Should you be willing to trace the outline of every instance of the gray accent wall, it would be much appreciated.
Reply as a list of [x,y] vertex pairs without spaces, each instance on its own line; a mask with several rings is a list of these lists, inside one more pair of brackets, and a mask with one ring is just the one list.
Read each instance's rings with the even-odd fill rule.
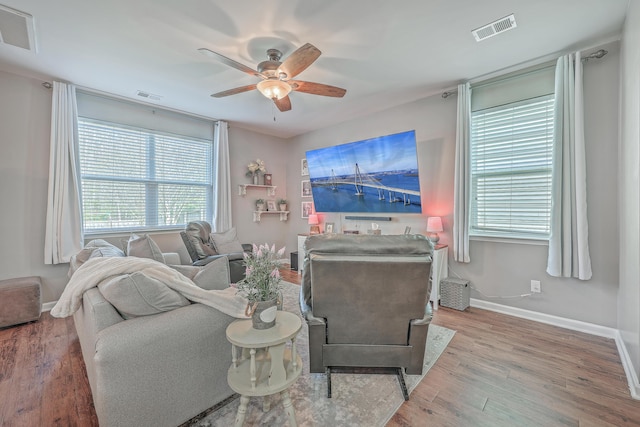
[[[584,74],[585,86],[590,248],[593,267],[593,278],[588,281],[554,278],[546,274],[546,261],[548,249],[546,243],[471,240],[471,264],[454,263],[449,251],[450,275],[469,279],[474,287],[482,292],[473,291],[471,297],[509,306],[614,328],[617,324],[618,288],[618,245],[617,162],[619,54],[617,44],[608,45],[609,54],[602,61],[589,61],[585,66]],[[394,218],[390,223],[380,222],[383,233],[401,233],[406,225],[412,226],[412,232],[425,233],[427,216],[442,216],[445,230],[441,235],[440,243],[449,244],[451,240],[453,201],[453,180],[457,97],[441,98],[440,94],[296,137],[292,139],[288,187],[296,194],[298,206],[301,199],[298,193],[300,184],[299,161],[307,150],[415,129],[417,138],[423,209],[422,215],[390,215]],[[372,221],[348,221],[340,214],[323,215],[323,221],[335,222],[341,228],[357,228],[364,233]],[[530,280],[541,280],[542,293],[528,298],[491,298],[495,296],[517,296],[530,293]],[[291,223],[302,234],[309,229],[303,220],[297,219]],[[290,247],[294,242],[295,236],[292,232],[287,240]]]
[[[640,179],[639,175],[640,167],[640,2],[630,1],[623,33],[621,54],[620,110],[620,161],[618,174],[620,203],[619,216],[620,225],[619,248],[619,268],[620,282],[617,305],[617,324],[637,378],[640,377]],[[635,384],[636,394],[640,396],[640,386]]]

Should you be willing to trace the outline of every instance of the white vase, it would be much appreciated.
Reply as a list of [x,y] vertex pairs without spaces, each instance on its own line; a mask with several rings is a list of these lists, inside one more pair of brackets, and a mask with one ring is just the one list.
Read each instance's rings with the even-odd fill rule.
[[259,183],[259,177],[257,173],[254,173],[252,179],[253,177],[253,183],[254,185],[258,185]]
[[280,211],[287,211],[287,204],[281,204],[279,205]]

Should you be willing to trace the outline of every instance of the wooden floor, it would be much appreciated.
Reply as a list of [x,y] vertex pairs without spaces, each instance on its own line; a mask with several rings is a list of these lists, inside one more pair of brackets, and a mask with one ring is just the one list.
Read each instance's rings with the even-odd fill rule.
[[[390,426],[640,426],[640,401],[631,400],[615,343],[610,340],[474,308],[463,312],[442,308],[435,313],[434,323],[457,331],[447,349],[389,423]],[[0,330],[0,426],[96,426],[97,422],[79,345],[72,319],[55,319],[44,312],[42,318],[37,322]],[[297,273],[282,269],[283,279],[298,284],[300,277]]]

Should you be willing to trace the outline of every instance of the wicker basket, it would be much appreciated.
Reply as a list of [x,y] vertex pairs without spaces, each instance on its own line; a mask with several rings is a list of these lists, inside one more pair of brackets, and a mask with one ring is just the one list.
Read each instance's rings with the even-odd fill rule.
[[464,310],[469,307],[470,299],[470,285],[468,280],[451,278],[445,278],[440,281],[440,304],[445,307],[453,308],[459,310]]

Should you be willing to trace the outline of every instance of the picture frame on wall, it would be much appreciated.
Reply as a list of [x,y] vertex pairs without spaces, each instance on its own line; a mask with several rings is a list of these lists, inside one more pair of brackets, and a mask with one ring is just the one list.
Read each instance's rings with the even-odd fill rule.
[[325,233],[328,234],[333,234],[334,232],[334,226],[335,226],[333,222],[328,222],[326,223],[325,224]]
[[305,180],[301,181],[301,196],[304,197],[312,197],[312,190],[311,185],[309,180]]
[[301,216],[304,220],[305,219],[309,217],[309,215],[313,213],[313,202],[309,201],[303,201],[305,202],[301,202]]
[[268,200],[266,201],[267,205],[267,210],[270,211],[275,211],[279,210],[277,208],[276,201],[274,200]]
[[309,172],[307,160],[308,159],[305,158],[301,159],[301,175],[304,176],[309,176]]

